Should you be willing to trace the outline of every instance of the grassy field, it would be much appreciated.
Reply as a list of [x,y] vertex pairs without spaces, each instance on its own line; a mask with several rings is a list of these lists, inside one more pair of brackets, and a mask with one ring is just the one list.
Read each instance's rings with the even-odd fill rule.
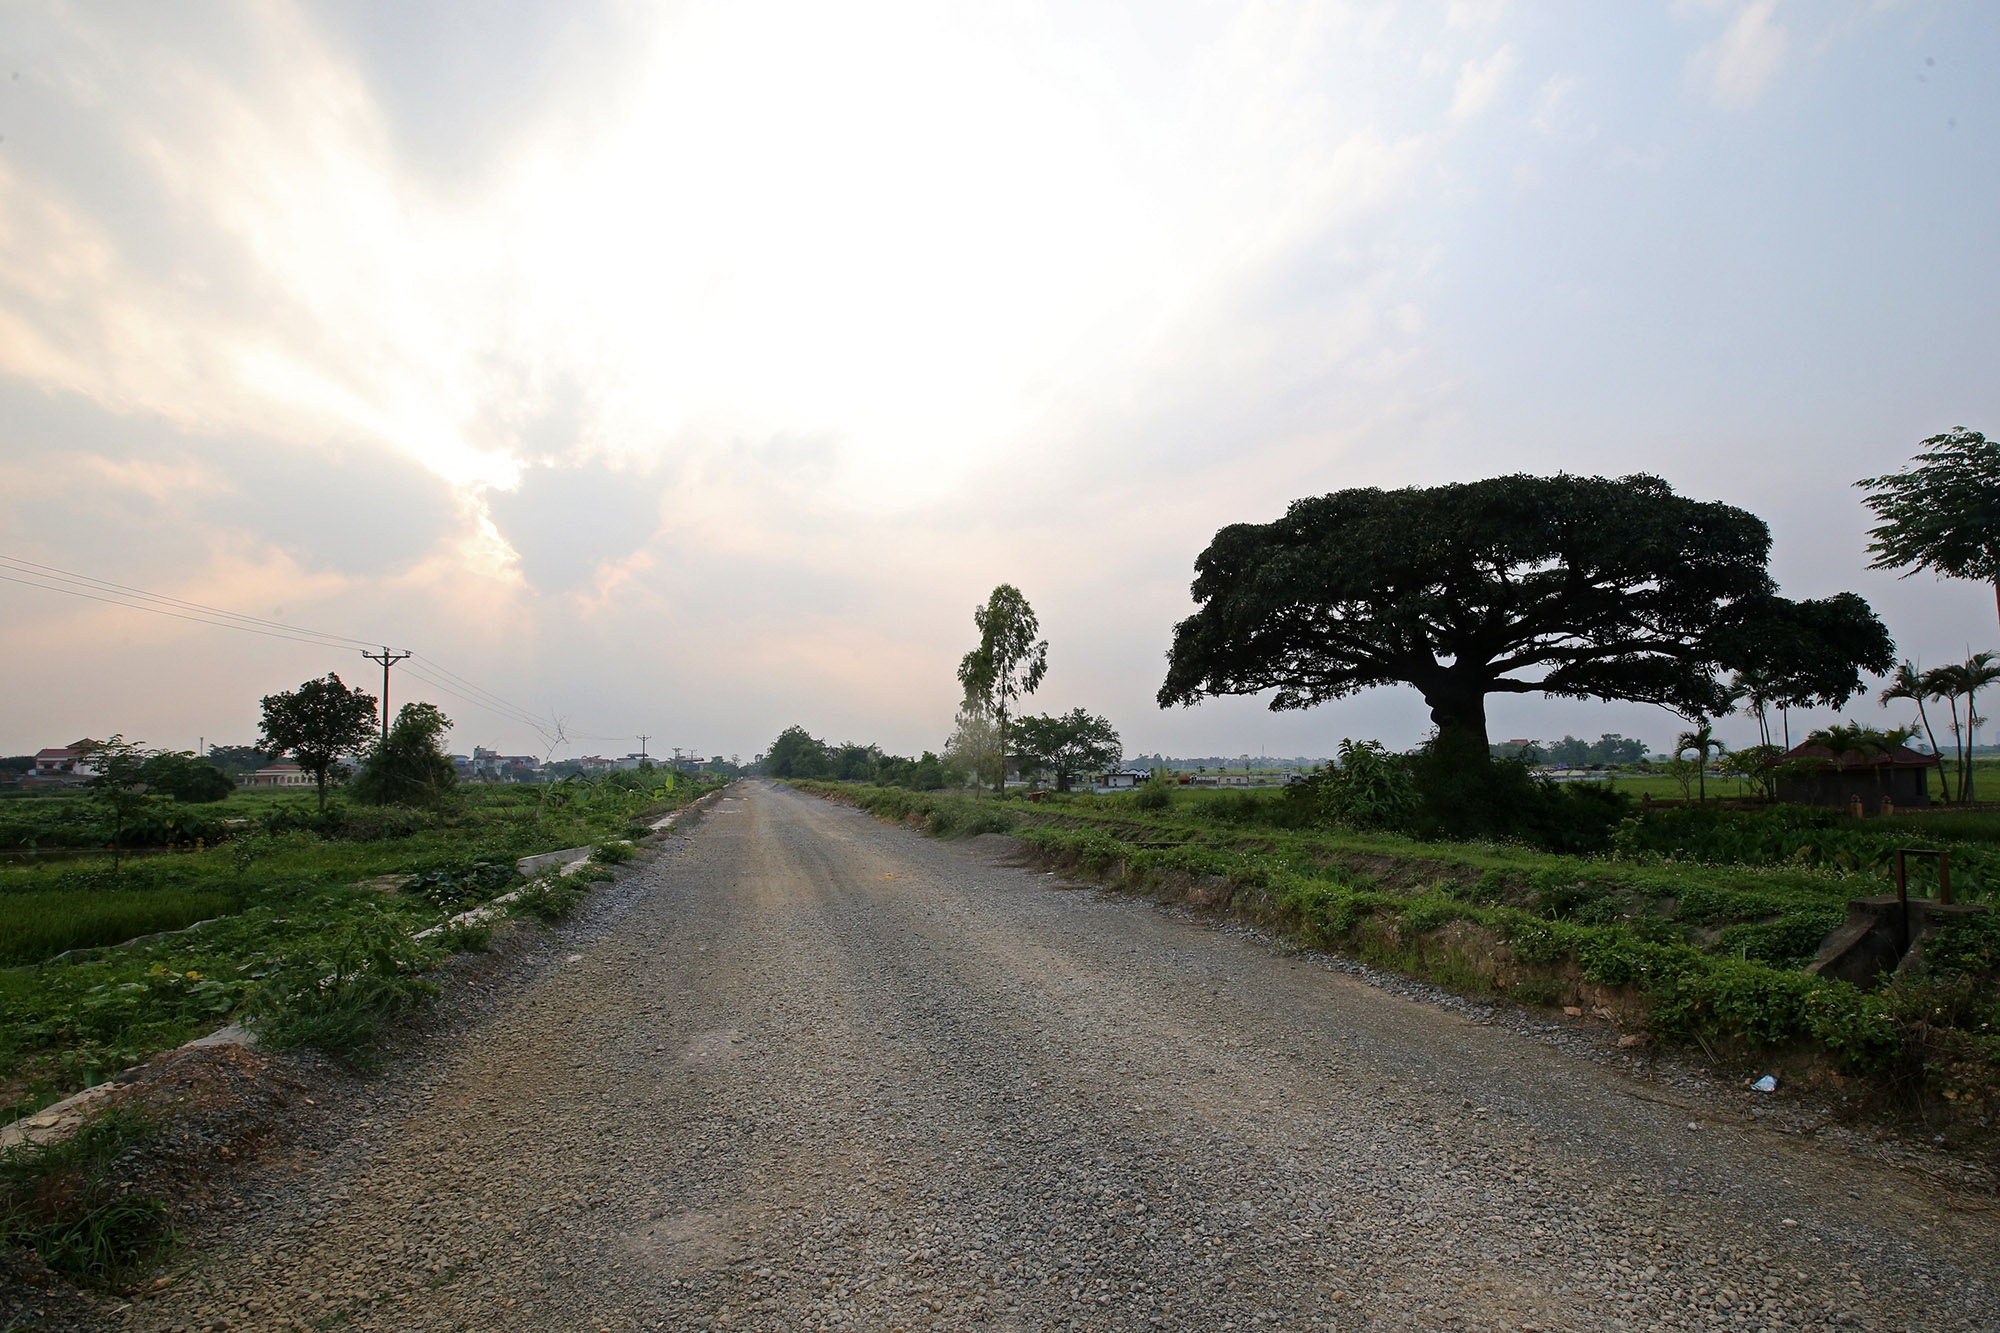
[[[937,834],[1008,831],[1057,861],[1125,886],[1221,903],[1312,945],[1328,947],[1473,995],[1604,1010],[1629,1025],[1748,1066],[1792,1058],[1906,1104],[2000,1119],[2000,933],[1992,919],[1933,948],[1934,974],[1866,991],[1803,971],[1850,898],[1886,890],[1886,855],[1904,838],[1896,821],[1861,821],[1810,811],[1675,810],[1637,815],[1619,828],[1618,849],[1606,856],[1562,856],[1508,843],[1428,842],[1340,827],[1283,827],[1279,793],[1173,791],[1163,806],[1148,809],[1136,795],[1052,797],[1033,804],[952,794],[798,784],[893,819],[920,818]],[[1960,895],[1994,897],[2000,888],[2000,814],[1958,811],[1936,817],[1928,838],[1952,846]]]
[[[644,832],[643,821],[692,800],[706,789],[684,781],[672,790],[631,791],[608,784],[569,784],[564,791],[530,787],[472,787],[439,812],[340,807],[321,817],[308,801],[246,792],[205,810],[227,829],[225,840],[114,864],[105,856],[0,865],[0,1121],[14,1117],[258,1007],[285,977],[329,975],[359,949],[403,968],[420,966],[429,955],[410,936],[457,910],[520,883],[511,866],[523,855]],[[51,828],[79,819],[72,798],[33,801],[35,817]],[[200,922],[200,929],[127,945],[136,938]],[[398,893],[379,885],[389,875],[409,885]],[[46,961],[68,950],[84,951],[60,962]]]

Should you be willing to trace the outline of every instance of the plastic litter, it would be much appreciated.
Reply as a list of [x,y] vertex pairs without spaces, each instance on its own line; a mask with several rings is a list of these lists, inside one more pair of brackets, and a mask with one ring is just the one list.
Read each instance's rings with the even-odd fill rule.
[[1776,1091],[1779,1085],[1776,1076],[1767,1074],[1751,1085],[1757,1091],[1767,1093]]

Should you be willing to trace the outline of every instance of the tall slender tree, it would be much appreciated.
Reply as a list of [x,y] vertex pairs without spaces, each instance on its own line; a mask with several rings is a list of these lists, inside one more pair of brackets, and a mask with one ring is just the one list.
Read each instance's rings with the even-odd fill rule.
[[974,621],[981,634],[979,645],[965,654],[958,669],[958,679],[970,697],[977,697],[995,717],[997,745],[1002,758],[995,793],[1004,795],[1008,718],[1013,701],[1037,690],[1047,670],[1047,641],[1038,639],[1039,623],[1025,596],[1011,584],[997,585],[985,605],[974,610]]

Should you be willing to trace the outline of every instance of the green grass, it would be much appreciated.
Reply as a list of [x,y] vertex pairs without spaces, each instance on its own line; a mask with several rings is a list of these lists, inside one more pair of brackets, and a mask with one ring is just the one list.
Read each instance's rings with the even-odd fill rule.
[[118,944],[138,936],[180,929],[196,922],[235,912],[240,902],[234,893],[214,890],[163,889],[123,891],[43,890],[0,894],[0,966],[38,961],[72,949]]
[[121,1166],[153,1136],[157,1127],[141,1117],[114,1109],[86,1123],[74,1134],[46,1145],[21,1145],[0,1156],[0,1248],[20,1245],[34,1250],[52,1270],[100,1290],[120,1290],[174,1247],[176,1239],[167,1222],[167,1205],[162,1199],[125,1188],[118,1177]]
[[[18,1116],[233,1019],[257,1017],[280,1028],[274,1038],[361,1050],[353,1035],[421,998],[400,985],[383,992],[375,980],[405,976],[422,951],[382,945],[385,938],[404,939],[503,887],[477,863],[511,863],[522,855],[606,840],[691,800],[704,789],[687,784],[668,796],[603,788],[550,795],[533,787],[472,788],[442,814],[346,808],[322,823],[300,798],[242,792],[224,804],[256,818],[224,843],[129,861],[117,872],[105,857],[0,866],[0,937],[14,966],[0,966],[0,1121]],[[338,971],[341,957],[358,949],[376,961],[321,1013],[309,1012],[319,996],[296,979],[316,966],[315,979]],[[113,944],[218,915],[201,929],[126,947],[107,947],[56,965],[40,961],[83,944]],[[356,884],[387,875],[426,877],[416,892],[389,893]],[[306,816],[314,827],[272,832]],[[484,941],[476,933],[452,938],[472,948]]]

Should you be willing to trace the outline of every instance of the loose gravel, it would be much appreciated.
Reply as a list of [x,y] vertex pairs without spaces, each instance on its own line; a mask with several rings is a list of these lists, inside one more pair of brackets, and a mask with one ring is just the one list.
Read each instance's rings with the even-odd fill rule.
[[517,985],[463,977],[453,986],[486,987],[458,1037],[327,1110],[318,1147],[270,1160],[198,1246],[193,1271],[106,1321],[133,1330],[338,1328],[395,1330],[872,1329],[1992,1329],[2000,1326],[1995,1223],[1984,1198],[1805,1137],[1775,1133],[1613,1064],[1577,1058],[1475,1006],[1441,1007],[1239,932],[1210,929],[1140,900],[1076,887],[973,846],[937,843],[782,788],[746,783],[650,866],[626,867]]

